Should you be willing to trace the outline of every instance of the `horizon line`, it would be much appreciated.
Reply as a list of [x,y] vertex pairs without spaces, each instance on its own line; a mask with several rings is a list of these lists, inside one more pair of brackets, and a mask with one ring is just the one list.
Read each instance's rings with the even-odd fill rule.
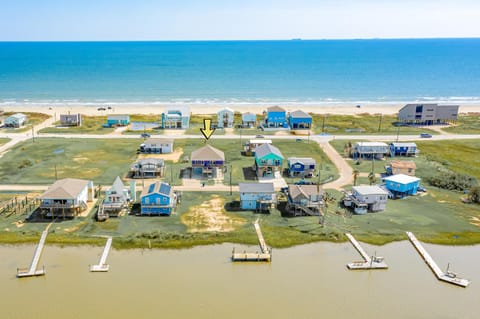
[[360,38],[300,38],[302,37],[295,38],[273,39],[171,39],[167,40],[155,39],[133,40],[132,39],[112,40],[39,40],[0,40],[0,43],[58,43],[103,42],[263,42],[272,41],[270,42],[281,41],[322,41],[361,41],[384,40],[386,41],[391,40],[463,40],[461,39],[468,40],[480,39],[480,36],[476,37],[396,37],[388,38],[390,37],[381,38],[383,37]]

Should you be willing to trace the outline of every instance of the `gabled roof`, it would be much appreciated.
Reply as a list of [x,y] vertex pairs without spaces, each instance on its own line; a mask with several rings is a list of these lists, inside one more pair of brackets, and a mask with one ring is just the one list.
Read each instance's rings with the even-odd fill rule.
[[297,185],[293,184],[295,185],[289,185],[288,187],[288,191],[292,199],[294,199],[301,195],[306,196],[304,197],[309,198],[313,195],[322,195],[323,193],[323,187],[322,189],[321,185],[319,189],[317,185]]
[[122,181],[118,175],[115,180],[110,189],[110,190],[114,190],[117,194],[122,194],[125,187]]
[[301,163],[305,165],[309,165],[314,164],[315,166],[316,162],[313,158],[303,158],[291,157],[287,159],[290,164],[295,163]]
[[177,112],[181,114],[182,117],[189,117],[190,115],[190,108],[187,106],[174,106],[166,108],[164,114],[168,115],[169,117]]
[[242,193],[273,193],[275,192],[273,183],[239,183],[239,192]]
[[169,197],[171,197],[173,191],[172,187],[168,184],[160,181],[156,181],[154,182],[149,184],[144,187],[142,191],[141,196],[142,197],[153,194],[158,194],[163,195]]
[[403,174],[398,174],[387,177],[383,180],[388,181],[390,181],[395,183],[404,184],[408,184],[410,183],[419,181],[421,179],[416,177]]
[[224,152],[217,149],[208,144],[203,147],[192,152],[191,155],[191,160],[225,160],[224,153]]
[[225,112],[234,113],[234,110],[231,109],[227,107],[221,109],[216,113],[218,114],[222,112]]
[[388,192],[384,189],[382,188],[377,185],[370,185],[372,186],[366,185],[362,185],[358,186],[353,186],[352,189],[362,195],[388,195]]
[[286,112],[285,109],[282,108],[278,106],[273,106],[268,108],[267,107],[267,112]]
[[242,119],[256,118],[256,114],[249,112],[244,113],[242,115]]
[[279,149],[271,144],[264,144],[256,148],[255,153],[255,157],[257,158],[261,158],[271,153],[272,153],[278,156],[283,159],[284,158],[282,154]]
[[392,160],[390,164],[392,168],[409,169],[409,168],[414,169],[416,169],[416,165],[415,162],[411,161],[406,161]]
[[312,116],[305,112],[301,110],[297,110],[290,113],[290,117],[295,118],[312,118]]
[[43,199],[74,199],[89,185],[90,181],[86,180],[70,178],[58,180],[53,184],[38,198]]

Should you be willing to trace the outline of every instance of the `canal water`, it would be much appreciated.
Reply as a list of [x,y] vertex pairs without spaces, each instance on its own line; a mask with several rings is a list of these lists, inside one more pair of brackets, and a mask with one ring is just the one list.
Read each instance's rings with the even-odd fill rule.
[[[367,252],[383,256],[390,269],[373,271],[348,271],[345,265],[361,258],[350,244],[317,243],[286,249],[273,250],[273,263],[232,264],[229,259],[233,244],[200,247],[182,250],[112,250],[108,258],[111,270],[107,273],[89,273],[89,264],[97,264],[103,247],[72,247],[46,246],[39,265],[45,265],[47,273],[45,277],[19,279],[15,277],[17,267],[25,267],[29,265],[35,247],[31,245],[0,246],[0,307],[3,318],[183,318],[397,318],[478,318],[480,313],[480,270],[478,266],[480,257],[480,245],[461,247],[429,245],[424,246],[443,269],[451,262],[451,270],[473,281],[468,288],[461,288],[437,281],[410,243],[405,241],[378,247],[363,244]],[[236,245],[238,249],[258,249]]]

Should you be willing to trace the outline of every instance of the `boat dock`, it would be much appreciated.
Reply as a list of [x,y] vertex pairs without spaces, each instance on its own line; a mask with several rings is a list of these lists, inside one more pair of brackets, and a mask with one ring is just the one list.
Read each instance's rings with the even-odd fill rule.
[[387,269],[388,267],[383,261],[383,257],[378,257],[376,256],[370,257],[361,246],[359,242],[349,233],[346,233],[345,235],[360,254],[365,261],[359,261],[347,264],[347,268],[351,270],[357,270],[378,269]]
[[41,276],[45,275],[45,270],[44,266],[41,270],[37,270],[37,266],[39,261],[45,244],[46,238],[48,234],[48,230],[44,230],[46,231],[43,231],[39,242],[37,246],[29,269],[18,269],[17,267],[17,277],[19,278],[37,276]]
[[265,241],[259,224],[258,218],[254,223],[254,225],[258,239],[261,252],[257,252],[253,253],[244,251],[240,253],[236,252],[234,247],[232,253],[232,261],[236,262],[249,261],[263,261],[270,262],[272,253],[271,248],[268,247]]
[[109,266],[106,262],[112,243],[112,237],[108,237],[107,241],[105,245],[104,249],[99,262],[97,265],[91,265],[90,267],[90,271],[93,272],[106,272],[109,270]]
[[448,270],[444,273],[429,254],[415,236],[412,232],[406,232],[407,235],[410,241],[414,246],[423,259],[433,272],[439,280],[446,282],[463,287],[467,287],[469,285],[470,281],[466,279],[459,278],[456,274]]

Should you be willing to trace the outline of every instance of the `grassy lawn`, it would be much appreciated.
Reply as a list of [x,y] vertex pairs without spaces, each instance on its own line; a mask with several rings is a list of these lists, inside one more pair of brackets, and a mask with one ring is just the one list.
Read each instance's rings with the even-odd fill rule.
[[35,142],[27,141],[17,145],[0,159],[0,178],[4,184],[51,184],[55,179],[55,166],[56,166],[58,179],[67,177],[91,179],[96,183],[105,184],[111,183],[117,175],[124,176],[129,169],[130,164],[136,159],[136,150],[140,142],[139,140],[97,139],[74,139],[52,138],[38,138]]
[[[48,114],[31,112],[24,112],[23,114],[27,115],[27,124],[24,126],[20,128],[2,128],[0,131],[6,133],[16,133],[25,132],[30,130],[35,126],[43,122],[49,118],[50,117]],[[4,118],[5,118],[16,113],[12,112],[6,112],[2,114]]]
[[9,142],[11,139],[9,138],[0,138],[0,146],[5,144]]
[[[439,141],[416,141],[417,146],[420,151],[420,155],[416,157],[395,157],[395,159],[402,160],[410,160],[415,162],[417,166],[416,172],[416,176],[423,178],[430,177],[437,173],[439,168],[444,168],[459,173],[473,176],[480,180],[480,139],[478,140],[461,140]],[[372,166],[372,161],[368,160],[363,160],[357,165],[355,160],[347,159],[347,161],[353,168],[365,173],[370,173]],[[381,161],[376,161],[373,163],[375,173],[385,173],[384,166],[390,162],[391,158],[387,157]],[[348,141],[335,140],[330,142],[333,147],[343,156],[345,145]],[[353,146],[357,141],[351,141]]]
[[397,133],[401,135],[414,134],[419,134],[422,132],[427,132],[431,134],[439,134],[427,129],[404,126],[398,127],[394,125],[398,120],[396,115],[382,115],[378,114],[374,115],[370,114],[348,115],[339,115],[329,114],[325,115],[315,114],[311,114],[313,121],[313,130],[316,134],[320,134],[323,131],[330,134],[339,134],[343,135],[348,134],[356,135],[361,134],[389,134],[396,135]]
[[[321,163],[321,175],[322,181],[331,180],[339,177],[336,168],[326,155],[321,150],[317,143],[311,142],[309,143],[305,141],[298,142],[291,140],[275,140],[274,145],[278,147],[285,158],[285,168],[286,164],[286,159],[293,156],[310,157],[316,159],[317,163]],[[232,184],[236,185],[240,182],[248,181],[244,173],[249,171],[254,162],[254,157],[249,157],[241,155],[241,146],[240,139],[236,140],[231,140],[217,139],[213,138],[207,142],[212,146],[225,152],[225,157],[228,167],[232,166]],[[175,149],[182,149],[183,153],[182,158],[186,156],[190,159],[191,152],[205,145],[205,141],[200,139],[179,139],[174,142]],[[188,164],[166,162],[173,165],[174,176],[178,176],[180,169],[190,166]],[[171,171],[167,168],[166,175],[166,181],[171,180]],[[229,174],[225,175],[225,183],[229,183]],[[254,182],[254,179],[249,180]]]
[[48,127],[43,129],[38,132],[41,133],[54,133],[77,134],[108,134],[114,131],[114,128],[106,128],[102,126],[107,122],[107,116],[88,116],[82,115],[82,126],[78,127],[60,127],[60,120],[54,123],[55,127]]
[[474,113],[466,115],[464,114],[460,114],[456,123],[456,125],[452,126],[442,129],[444,131],[449,133],[462,134],[480,134],[480,114],[472,114]]

